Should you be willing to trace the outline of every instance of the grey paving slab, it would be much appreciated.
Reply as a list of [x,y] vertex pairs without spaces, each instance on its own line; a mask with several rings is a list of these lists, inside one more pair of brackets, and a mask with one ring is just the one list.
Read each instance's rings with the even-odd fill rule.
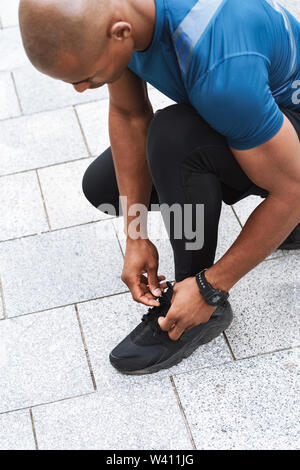
[[170,369],[162,371],[156,374],[145,376],[124,376],[116,371],[110,364],[108,357],[112,349],[139,324],[143,315],[149,311],[147,307],[137,303],[132,300],[131,294],[124,294],[94,301],[78,305],[79,312],[94,373],[99,390],[128,386],[135,384],[148,384],[152,382],[175,373],[180,373],[205,367],[213,367],[221,363],[233,360],[222,335],[209,344],[202,346],[191,356],[180,364]]
[[259,196],[256,196],[252,195],[245,198],[233,205],[235,211],[240,221],[243,226],[245,225],[247,220],[251,214],[264,200],[264,199]]
[[235,315],[234,321],[226,332],[229,341],[236,358],[242,358],[299,345],[300,341],[299,330],[299,318],[300,308],[296,301],[296,289],[300,281],[300,255],[285,257],[263,262],[238,282],[231,291],[231,302]]
[[94,391],[74,307],[70,306],[64,308],[7,320],[0,321],[1,354],[0,395],[0,412],[4,412],[18,409],[75,396]]
[[58,80],[55,80],[35,70],[30,64],[15,70],[14,75],[17,88],[24,113],[29,114],[54,109],[86,102],[108,98],[108,90],[106,85],[98,89],[92,90],[88,90],[83,93],[77,93],[71,85]]
[[29,116],[12,119],[0,122],[0,149],[1,153],[0,170],[0,175],[23,171],[87,157],[88,153],[81,134],[80,128],[73,109],[69,108],[66,109]]
[[[92,154],[92,155],[97,156],[101,154],[106,148],[110,146],[108,127],[109,100],[103,100],[98,102],[77,106],[77,111]],[[152,103],[154,111],[174,103],[174,102],[154,88],[149,88],[149,94],[150,100]]]
[[28,409],[23,411],[15,412],[0,415],[0,450],[35,450],[35,445],[31,422],[29,411]]
[[124,450],[134,450],[191,449],[191,445],[187,431],[169,380],[136,387],[125,387],[111,391],[102,390],[98,393],[90,396],[36,408],[33,411],[38,441],[40,449],[77,450],[109,449]]
[[93,156],[99,156],[110,144],[108,128],[108,120],[109,100],[105,99],[97,102],[77,106],[76,109],[85,135],[87,140],[90,151]]
[[223,203],[219,225],[218,236],[218,241],[215,259],[215,262],[219,260],[226,252],[231,246],[237,238],[241,231],[241,227],[230,206]]
[[6,302],[7,315],[11,317],[91,299],[119,292],[124,292],[125,287],[120,278],[123,264],[123,260],[113,228],[110,221],[95,223],[6,242],[0,243],[0,270]]
[[0,319],[1,321],[4,317],[3,305],[2,292],[1,277],[0,280]]
[[173,104],[175,104],[175,102],[155,88],[149,88],[149,85],[148,88],[148,93],[153,109],[154,112],[158,110],[158,109],[162,109]]
[[18,102],[11,75],[9,72],[0,72],[0,119],[5,119],[21,115]]
[[109,218],[109,216],[100,211],[88,202],[82,190],[82,179],[86,169],[91,163],[93,159],[86,159],[78,161],[64,164],[38,170],[39,176],[50,223],[52,230]]
[[[148,232],[149,238],[157,248],[159,253],[159,274],[165,275],[168,280],[173,281],[175,277],[174,268],[173,253],[161,215],[158,211],[148,212]],[[113,221],[124,255],[126,250],[126,238],[124,232],[124,217],[118,217]]]
[[300,20],[300,6],[298,0],[280,0],[280,2],[279,3],[286,8],[299,20]]
[[[262,203],[264,199],[258,196],[250,196],[240,201],[233,206],[238,218],[243,226],[246,224],[247,220],[253,211]],[[277,258],[283,256],[288,256],[295,253],[300,254],[300,250],[293,250],[293,252],[284,250],[276,250],[265,259],[272,259]]]
[[23,47],[19,29],[18,27],[13,27],[0,30],[0,55],[1,59],[0,64],[0,71],[10,71],[29,63],[29,61],[27,57]]
[[18,25],[18,11],[19,1],[21,0],[1,0],[0,5],[0,15],[2,26],[3,27],[13,26]]
[[229,450],[257,450],[294,449],[299,447],[299,427],[297,389],[299,393],[299,383],[296,378],[299,364],[299,356],[296,351],[288,351],[231,363],[212,368],[203,369],[192,373],[175,376],[175,382],[198,449]]
[[28,235],[49,230],[44,209],[36,172],[27,172],[14,175],[1,177],[0,182],[0,241]]

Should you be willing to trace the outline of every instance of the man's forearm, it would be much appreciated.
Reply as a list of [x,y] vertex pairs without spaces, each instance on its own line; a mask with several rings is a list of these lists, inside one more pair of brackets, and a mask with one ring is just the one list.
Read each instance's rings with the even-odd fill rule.
[[[124,218],[124,230],[127,235],[128,231],[128,226],[138,215],[129,215],[130,207],[136,204],[141,204],[148,208],[152,186],[152,180],[148,166],[146,156],[146,143],[148,128],[153,116],[153,112],[149,109],[145,109],[145,114],[138,116],[132,116],[118,111],[110,106],[109,123],[109,129],[111,146],[119,191],[120,196],[126,198],[126,204],[122,200],[122,207]],[[146,237],[147,233],[146,223],[140,227],[140,233]]]
[[291,232],[300,221],[300,207],[299,200],[295,196],[291,196],[290,201],[286,198],[281,200],[270,195],[250,216],[241,233],[234,243],[221,259],[206,272],[206,277],[213,287],[228,291],[246,274],[261,262],[279,246]]

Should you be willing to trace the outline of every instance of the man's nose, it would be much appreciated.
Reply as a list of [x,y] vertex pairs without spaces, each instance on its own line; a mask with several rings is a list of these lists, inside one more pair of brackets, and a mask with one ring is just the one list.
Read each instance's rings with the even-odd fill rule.
[[85,91],[90,88],[90,83],[88,82],[83,82],[85,83],[76,84],[78,85],[73,85],[74,88],[77,92],[81,93]]

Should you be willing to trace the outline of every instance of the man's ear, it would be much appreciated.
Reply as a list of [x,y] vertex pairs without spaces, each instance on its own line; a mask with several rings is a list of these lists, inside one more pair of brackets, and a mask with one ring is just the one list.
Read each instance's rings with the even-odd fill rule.
[[113,37],[118,40],[123,40],[129,38],[132,34],[132,27],[130,23],[122,21],[121,21],[114,23],[114,24],[111,28],[110,33],[111,37]]

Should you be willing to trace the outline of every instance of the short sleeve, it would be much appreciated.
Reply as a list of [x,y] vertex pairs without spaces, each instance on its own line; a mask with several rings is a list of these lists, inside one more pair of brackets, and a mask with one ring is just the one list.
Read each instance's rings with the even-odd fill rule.
[[202,117],[215,129],[227,138],[228,145],[239,150],[244,150],[256,147],[268,141],[278,133],[283,123],[283,115],[273,97],[269,86],[268,69],[268,63],[263,56],[254,55],[243,55],[230,58],[215,67],[196,81],[190,93],[191,103]]

